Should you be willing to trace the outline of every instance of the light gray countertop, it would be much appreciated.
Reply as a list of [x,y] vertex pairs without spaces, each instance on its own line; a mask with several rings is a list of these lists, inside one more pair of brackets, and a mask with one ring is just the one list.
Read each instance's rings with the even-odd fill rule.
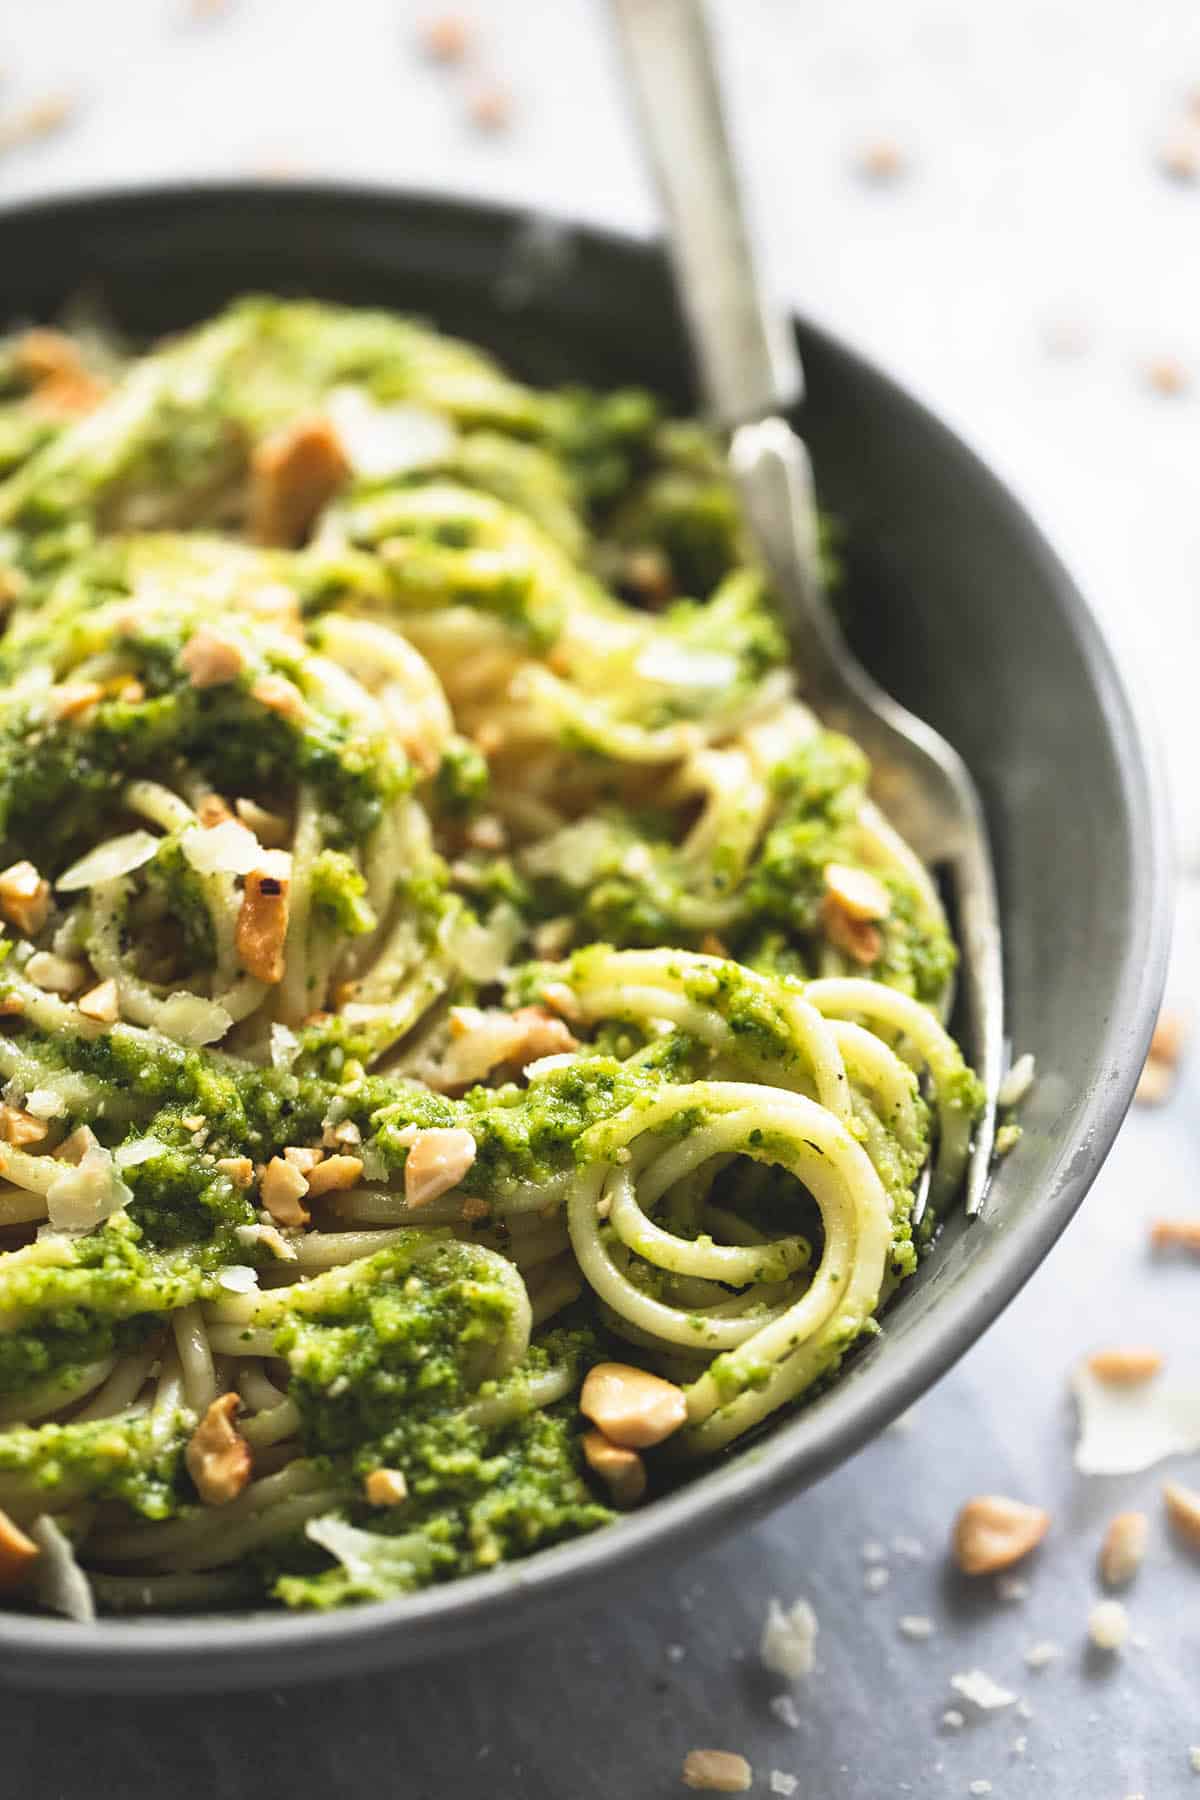
[[[1087,1482],[1073,1472],[1067,1374],[1084,1350],[1117,1334],[1195,1360],[1198,1268],[1150,1260],[1145,1222],[1159,1211],[1195,1212],[1200,1073],[1188,1067],[1168,1108],[1133,1114],[1080,1218],[1007,1314],[910,1419],[770,1520],[667,1575],[649,1592],[559,1620],[552,1631],[459,1661],[310,1690],[188,1702],[0,1697],[0,1795],[9,1800],[82,1800],[83,1795],[314,1799],[318,1795],[650,1798],[678,1793],[681,1756],[696,1743],[743,1751],[765,1796],[773,1768],[797,1776],[796,1800],[965,1795],[984,1780],[997,1800],[1166,1800],[1200,1791],[1188,1747],[1200,1743],[1200,1568],[1169,1546],[1159,1518],[1161,1474]],[[1200,871],[1195,683],[1200,647],[1200,514],[1194,495],[1200,356],[1200,187],[1164,181],[1152,154],[1200,80],[1200,13],[1189,0],[979,0],[726,0],[717,8],[759,217],[782,292],[887,364],[972,439],[1031,505],[1080,576],[1142,685],[1175,772],[1179,856],[1187,877]],[[78,90],[84,105],[62,135],[0,158],[0,201],[76,185],[279,167],[468,192],[643,231],[652,224],[597,0],[478,0],[480,73],[438,73],[412,50],[416,23],[439,8],[391,0],[238,0],[202,23],[183,0],[29,0],[0,16],[0,114],[50,90]],[[956,1506],[978,1491],[1013,1493],[1051,1508],[1055,1524],[1018,1601],[948,1576],[944,1548]],[[1136,1503],[1153,1515],[1152,1553],[1129,1602],[1138,1642],[1113,1660],[1084,1652],[1098,1538],[1107,1516]],[[796,1691],[797,1727],[779,1722],[756,1646],[770,1595],[810,1598],[821,1621],[817,1669]],[[977,1666],[1020,1693],[1033,1716],[1010,1708],[946,1728],[950,1674]],[[1181,1004],[1196,990],[1199,891],[1185,879],[1171,990]],[[514,96],[511,129],[483,137],[463,120],[474,80],[502,80]],[[854,173],[855,149],[886,135],[909,159],[904,177],[880,189]],[[1166,354],[1192,370],[1193,391],[1166,400],[1143,380],[1143,361]],[[887,1585],[866,1591],[862,1547],[886,1546]],[[1062,1659],[1034,1674],[1022,1651],[1039,1638],[1061,1645]],[[1049,355],[1045,335],[1062,326],[1083,340],[1079,355]],[[929,1616],[936,1629],[925,1642],[902,1636],[901,1615]]]

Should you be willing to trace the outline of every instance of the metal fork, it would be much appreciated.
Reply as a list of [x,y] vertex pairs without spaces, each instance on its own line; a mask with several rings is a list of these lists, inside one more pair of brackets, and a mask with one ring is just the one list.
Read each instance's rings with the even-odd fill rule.
[[[807,449],[784,416],[803,394],[803,375],[794,339],[785,318],[768,304],[755,264],[724,119],[717,70],[702,0],[612,0],[639,106],[640,124],[667,217],[674,274],[710,415],[730,436],[730,463],[748,525],[777,591],[806,677],[806,694],[824,721],[854,738],[872,760],[873,790],[887,816],[928,866],[944,875],[952,889],[961,957],[961,980],[970,1053],[987,1094],[976,1131],[967,1178],[966,1211],[975,1215],[983,1200],[994,1142],[996,1101],[1003,1060],[1003,974],[994,875],[980,800],[961,758],[938,733],[887,695],[850,652],[823,588],[819,567],[813,475]],[[918,1191],[918,1209],[924,1209],[925,1180]]]

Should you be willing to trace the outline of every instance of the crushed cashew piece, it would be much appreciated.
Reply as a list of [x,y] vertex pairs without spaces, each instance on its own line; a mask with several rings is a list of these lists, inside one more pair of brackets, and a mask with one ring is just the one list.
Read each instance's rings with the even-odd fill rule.
[[1160,1371],[1164,1359],[1159,1351],[1146,1347],[1118,1347],[1092,1353],[1087,1359],[1087,1366],[1100,1380],[1112,1384],[1124,1385],[1145,1381]]
[[1153,1221],[1150,1234],[1152,1247],[1156,1249],[1177,1248],[1200,1253],[1200,1218],[1176,1219],[1161,1218]]
[[324,1153],[321,1149],[305,1146],[288,1146],[283,1149],[283,1159],[307,1177],[322,1159]]
[[403,1503],[408,1497],[407,1481],[401,1471],[389,1468],[378,1468],[369,1472],[364,1485],[365,1495],[369,1504],[378,1507],[388,1507]]
[[1114,1516],[1106,1531],[1099,1554],[1099,1567],[1102,1580],[1109,1587],[1126,1586],[1141,1568],[1147,1546],[1149,1522],[1146,1514],[1136,1511],[1125,1511]]
[[237,1227],[235,1234],[240,1242],[248,1248],[261,1245],[269,1250],[279,1261],[295,1261],[297,1257],[296,1249],[283,1236],[278,1227],[260,1222]]
[[1001,1496],[978,1496],[965,1504],[956,1518],[952,1541],[954,1558],[960,1570],[969,1575],[985,1574],[1008,1568],[1028,1554],[1040,1543],[1049,1528],[1050,1516],[1045,1510]]
[[476,1143],[470,1132],[461,1127],[445,1128],[436,1127],[415,1131],[405,1164],[404,1175],[406,1200],[413,1209],[425,1205],[456,1187],[475,1161]]
[[48,1126],[44,1121],[21,1109],[4,1103],[0,1107],[0,1139],[17,1149],[40,1142],[48,1135]]
[[76,1004],[84,1016],[98,1023],[111,1024],[116,1022],[119,1017],[119,993],[115,979],[106,979],[80,997]]
[[597,1426],[611,1442],[632,1449],[643,1449],[660,1443],[686,1423],[688,1402],[681,1387],[634,1366],[611,1362],[594,1365],[585,1379],[580,1393],[579,1410]]
[[40,1553],[38,1545],[12,1520],[6,1512],[0,1509],[0,1591],[8,1592],[19,1586],[27,1579]]
[[581,1448],[588,1465],[607,1487],[613,1504],[621,1509],[632,1507],[643,1497],[646,1487],[645,1465],[637,1451],[612,1443],[601,1431],[593,1429],[582,1435]]
[[271,672],[258,678],[250,689],[251,696],[264,707],[295,723],[302,722],[308,716],[308,706],[299,688],[286,677]]
[[290,909],[291,857],[282,850],[267,851],[260,866],[246,875],[244,892],[236,926],[235,941],[240,962],[249,973],[267,984],[275,985],[282,981],[285,971],[285,945]]
[[24,970],[30,981],[43,990],[65,996],[76,993],[88,980],[88,967],[76,959],[60,956],[53,952],[39,951],[29,957]]
[[306,1225],[310,1218],[308,1211],[300,1204],[301,1198],[308,1192],[309,1184],[304,1174],[292,1164],[276,1157],[268,1163],[260,1181],[259,1194],[263,1205],[276,1223],[285,1227],[297,1228]]
[[883,952],[883,937],[876,922],[856,918],[847,912],[835,895],[827,892],[821,904],[821,921],[824,932],[830,943],[847,954],[851,959],[865,966],[875,963]]
[[1163,1496],[1169,1521],[1177,1534],[1195,1550],[1200,1550],[1200,1491],[1188,1488],[1178,1483],[1170,1482],[1163,1485]]
[[249,1482],[252,1469],[252,1457],[249,1444],[236,1430],[233,1421],[241,1406],[240,1395],[232,1392],[220,1396],[210,1404],[200,1424],[190,1438],[185,1451],[186,1465],[203,1503],[210,1506],[221,1506],[233,1500]]
[[30,861],[22,860],[0,872],[0,912],[9,923],[29,937],[36,935],[46,923],[50,904],[50,886]]
[[99,683],[92,681],[79,681],[60,684],[50,689],[47,698],[49,716],[58,723],[83,718],[104,696],[104,689]]
[[319,413],[294,419],[263,440],[254,451],[251,468],[250,533],[259,544],[293,547],[304,539],[317,516],[350,473],[350,465],[344,447],[330,419]]
[[751,1767],[746,1758],[736,1753],[718,1750],[696,1748],[688,1752],[683,1762],[682,1777],[684,1785],[692,1789],[731,1793],[747,1791],[751,1787],[753,1776]]
[[885,884],[868,871],[848,865],[831,862],[823,869],[823,877],[828,899],[854,922],[877,922],[888,917],[891,910],[891,896]]
[[189,677],[192,686],[199,689],[228,684],[236,680],[247,666],[247,655],[241,645],[204,625],[188,639],[179,655],[179,663]]
[[430,57],[439,62],[446,63],[461,62],[470,48],[471,28],[465,17],[457,13],[447,13],[431,19],[422,25],[420,32],[421,46]]
[[312,1198],[328,1192],[343,1191],[353,1187],[362,1177],[364,1165],[360,1157],[344,1154],[335,1154],[316,1164],[309,1175],[309,1193]]

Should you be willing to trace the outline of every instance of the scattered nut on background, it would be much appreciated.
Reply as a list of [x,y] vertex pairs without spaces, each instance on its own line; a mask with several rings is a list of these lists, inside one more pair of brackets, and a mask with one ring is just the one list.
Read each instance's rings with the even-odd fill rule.
[[1099,1554],[1099,1568],[1102,1579],[1108,1587],[1124,1587],[1133,1579],[1143,1563],[1148,1540],[1149,1522],[1146,1514],[1135,1511],[1125,1511],[1114,1516],[1106,1531]]
[[469,21],[460,13],[447,13],[427,20],[420,28],[420,39],[422,47],[431,58],[441,63],[454,63],[463,61],[471,46],[472,31]]
[[859,174],[868,181],[882,184],[894,182],[908,172],[908,159],[902,146],[893,138],[881,136],[862,143],[855,154],[855,163]]
[[1043,1509],[1001,1496],[976,1496],[963,1506],[955,1521],[952,1540],[953,1556],[959,1568],[968,1575],[992,1573],[1009,1567],[1027,1555],[1042,1541],[1050,1525],[1050,1514]]

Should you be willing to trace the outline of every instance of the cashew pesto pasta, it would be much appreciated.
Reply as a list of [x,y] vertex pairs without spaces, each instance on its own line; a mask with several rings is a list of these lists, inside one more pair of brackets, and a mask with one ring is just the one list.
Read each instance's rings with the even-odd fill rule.
[[71,1613],[262,1604],[322,1608],[405,1593],[597,1529],[829,1379],[926,1248],[963,1175],[980,1093],[946,1027],[955,955],[932,880],[870,801],[865,758],[797,700],[789,650],[740,527],[716,441],[638,392],[542,391],[518,383],[477,350],[386,314],[255,297],[143,355],[89,334],[26,330],[0,342],[0,1206],[0,1586],[8,1603]]

